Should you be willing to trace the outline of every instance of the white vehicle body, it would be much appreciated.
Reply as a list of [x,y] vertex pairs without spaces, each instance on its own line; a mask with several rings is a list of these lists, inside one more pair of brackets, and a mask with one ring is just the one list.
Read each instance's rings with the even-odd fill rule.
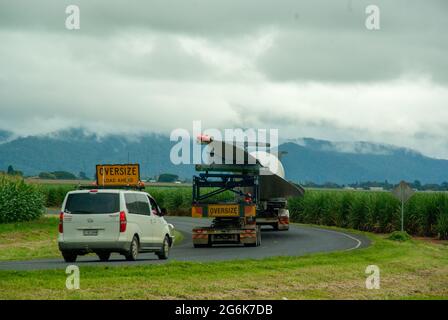
[[110,253],[115,252],[125,255],[128,260],[136,260],[138,252],[154,252],[162,259],[168,258],[168,252],[174,241],[173,226],[167,223],[163,217],[165,210],[159,208],[155,200],[148,193],[139,191],[115,189],[99,189],[97,190],[82,190],[72,191],[67,194],[61,208],[58,242],[59,248],[66,261],[75,261],[77,256],[92,252],[97,253],[101,260],[108,260]]

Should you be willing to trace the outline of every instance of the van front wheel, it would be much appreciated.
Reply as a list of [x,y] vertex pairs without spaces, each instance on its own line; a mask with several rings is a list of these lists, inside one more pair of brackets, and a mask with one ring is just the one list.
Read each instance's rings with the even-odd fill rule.
[[165,236],[164,241],[162,245],[162,250],[156,253],[159,259],[164,260],[168,259],[170,247],[171,247],[170,240],[168,236]]

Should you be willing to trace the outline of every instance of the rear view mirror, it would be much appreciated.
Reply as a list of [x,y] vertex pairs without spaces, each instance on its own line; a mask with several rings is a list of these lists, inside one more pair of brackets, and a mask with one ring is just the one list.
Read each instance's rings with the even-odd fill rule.
[[163,216],[167,215],[167,209],[165,208],[161,208],[161,216]]

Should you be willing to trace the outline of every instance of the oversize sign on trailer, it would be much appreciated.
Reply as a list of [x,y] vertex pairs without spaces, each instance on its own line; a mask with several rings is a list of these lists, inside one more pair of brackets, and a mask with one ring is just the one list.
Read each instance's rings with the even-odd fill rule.
[[138,186],[140,179],[140,175],[139,164],[119,164],[117,165],[97,165],[96,168],[97,184],[100,186]]
[[239,205],[228,204],[224,204],[222,205],[209,205],[208,208],[208,216],[211,217],[235,217],[239,216]]

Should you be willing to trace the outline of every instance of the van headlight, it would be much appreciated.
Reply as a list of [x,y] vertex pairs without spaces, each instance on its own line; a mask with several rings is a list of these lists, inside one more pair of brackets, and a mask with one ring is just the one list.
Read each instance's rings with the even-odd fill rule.
[[174,229],[175,229],[173,224],[170,224],[169,222],[168,226],[171,237],[172,236],[174,235]]

